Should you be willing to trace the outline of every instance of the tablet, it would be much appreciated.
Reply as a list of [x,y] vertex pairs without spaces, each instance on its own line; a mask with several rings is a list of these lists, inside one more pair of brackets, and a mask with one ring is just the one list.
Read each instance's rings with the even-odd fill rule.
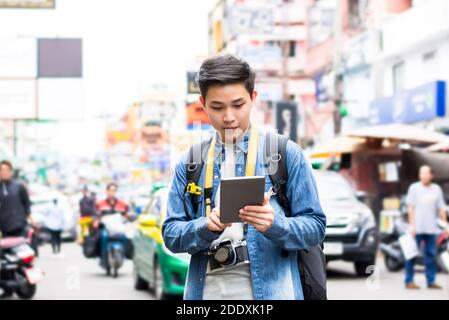
[[232,223],[242,222],[239,216],[239,210],[248,205],[263,205],[265,185],[265,176],[251,176],[249,177],[222,178],[220,184],[220,221],[225,224]]

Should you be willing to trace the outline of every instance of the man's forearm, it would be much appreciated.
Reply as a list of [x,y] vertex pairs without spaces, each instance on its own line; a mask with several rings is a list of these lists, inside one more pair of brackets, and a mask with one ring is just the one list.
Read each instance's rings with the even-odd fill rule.
[[439,215],[441,220],[447,223],[447,214],[445,209],[443,208],[439,210]]
[[413,226],[414,224],[414,209],[411,207],[409,207],[408,210],[408,223]]

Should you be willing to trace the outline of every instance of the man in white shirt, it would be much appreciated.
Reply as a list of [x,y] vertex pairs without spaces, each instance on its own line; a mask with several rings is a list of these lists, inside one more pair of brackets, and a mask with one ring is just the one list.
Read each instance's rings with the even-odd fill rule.
[[[419,248],[422,243],[424,246],[424,254],[426,273],[427,286],[431,289],[441,289],[441,286],[435,283],[436,273],[436,241],[439,231],[437,223],[439,218],[445,222],[447,222],[446,206],[444,202],[443,192],[437,184],[432,183],[433,176],[432,169],[428,166],[421,166],[419,173],[420,181],[411,185],[407,193],[408,218],[412,234],[416,239]],[[419,289],[419,286],[413,282],[415,258],[405,262],[406,276],[405,281],[407,289]]]

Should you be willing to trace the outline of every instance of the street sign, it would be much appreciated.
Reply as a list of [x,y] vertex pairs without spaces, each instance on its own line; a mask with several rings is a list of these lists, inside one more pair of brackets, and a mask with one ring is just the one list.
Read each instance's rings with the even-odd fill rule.
[[279,134],[287,135],[291,141],[297,142],[298,109],[298,106],[296,102],[278,102],[276,105],[276,127]]
[[396,95],[375,100],[371,103],[370,112],[370,124],[373,125],[393,123],[415,123],[417,122],[431,120],[437,117],[444,117],[446,110],[446,83],[443,81],[436,81],[421,86],[414,89],[405,91]]
[[188,86],[187,91],[188,94],[200,94],[199,86],[198,86],[196,81],[197,73],[198,72],[187,72],[187,82]]
[[230,27],[232,35],[243,34],[272,34],[274,26],[274,21],[273,12],[272,8],[253,8],[245,6],[239,7],[238,6],[230,9],[229,11],[231,19]]

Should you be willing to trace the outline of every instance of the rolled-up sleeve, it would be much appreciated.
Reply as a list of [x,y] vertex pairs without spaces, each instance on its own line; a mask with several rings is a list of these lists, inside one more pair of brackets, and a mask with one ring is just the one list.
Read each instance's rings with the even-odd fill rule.
[[281,247],[287,250],[295,250],[306,249],[320,244],[324,239],[326,227],[326,217],[321,207],[314,177],[311,166],[305,157],[300,147],[295,143],[289,141],[287,145],[287,163],[288,173],[287,194],[291,207],[291,217],[286,217],[283,211],[276,211],[273,225],[264,234],[267,238],[276,243]]
[[[174,253],[186,252],[192,254],[208,249],[212,241],[218,238],[220,234],[210,231],[207,227],[207,217],[194,218],[193,208],[190,197],[185,195],[185,187],[187,183],[185,166],[187,153],[176,167],[168,198],[167,211],[167,216],[162,227],[162,233],[165,245],[168,249]],[[189,211],[185,213],[185,208]]]

